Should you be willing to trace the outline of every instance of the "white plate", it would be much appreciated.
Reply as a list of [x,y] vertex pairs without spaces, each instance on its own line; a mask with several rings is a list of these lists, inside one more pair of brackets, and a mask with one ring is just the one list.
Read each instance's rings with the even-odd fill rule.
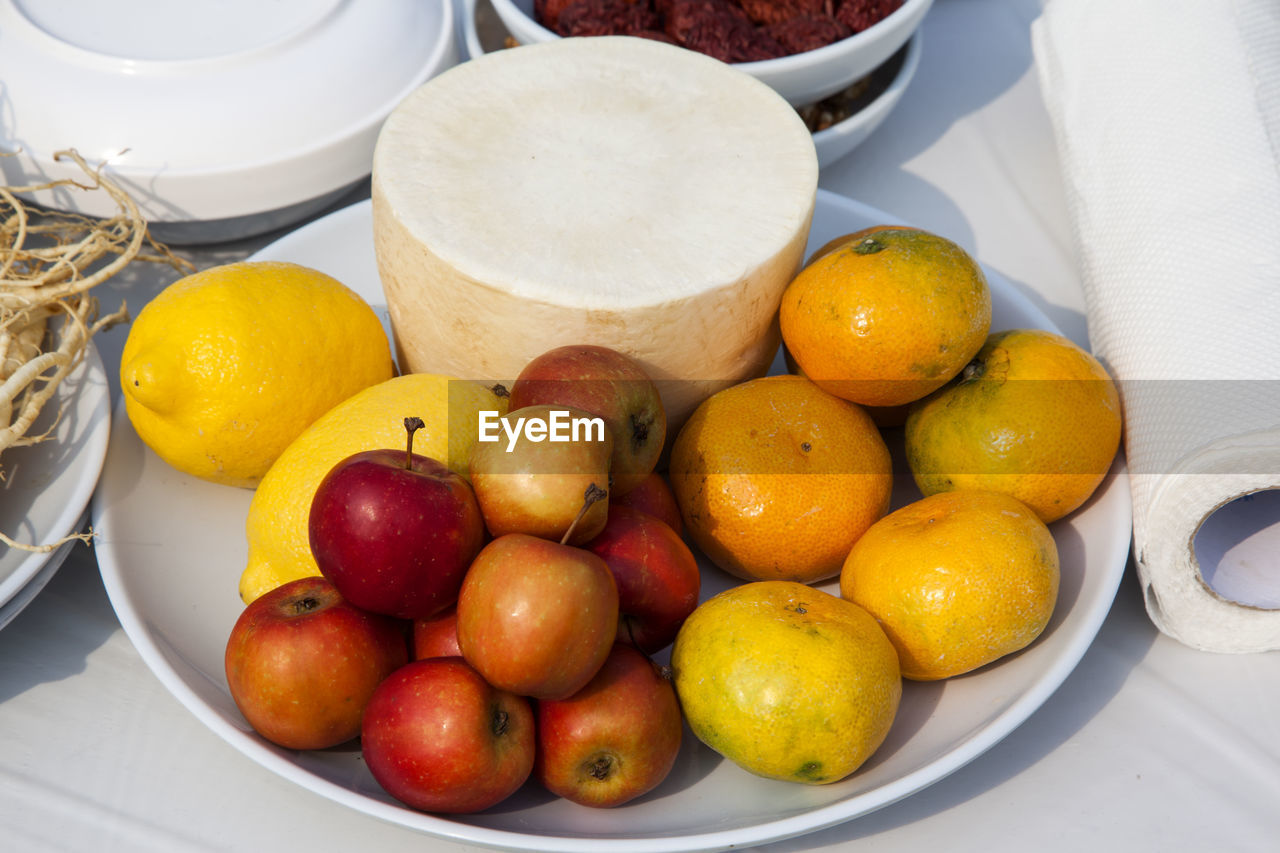
[[[221,0],[215,3],[175,3],[170,0],[116,0],[110,3],[67,3],[63,0],[0,0],[0,56],[4,56],[0,149],[16,153],[0,161],[5,184],[23,185],[84,176],[70,161],[53,159],[54,152],[74,145],[91,164],[106,162],[106,172],[128,191],[160,240],[202,244],[240,238],[292,223],[321,209],[370,174],[373,150],[383,120],[409,92],[458,61],[452,5],[420,0]],[[115,203],[106,193],[75,193],[63,188],[29,194],[41,204],[95,216],[115,216]]]
[[[28,435],[37,435],[52,425],[60,408],[63,412],[52,438],[32,446],[6,450],[0,460],[6,479],[0,482],[0,529],[17,541],[32,544],[49,543],[79,530],[107,453],[110,426],[108,385],[98,349],[90,341],[82,364],[67,376],[45,407]],[[51,577],[76,542],[70,542],[51,553],[35,553],[0,545],[0,628],[18,614]]]
[[[532,784],[485,814],[448,819],[409,810],[381,791],[352,747],[304,754],[277,748],[255,735],[237,712],[224,684],[224,643],[241,608],[236,585],[247,554],[242,531],[251,493],[197,481],[175,472],[143,447],[118,407],[112,445],[92,509],[99,535],[98,558],[106,589],[127,633],[161,681],[203,722],[247,756],[276,773],[334,801],[382,819],[456,841],[512,849],[548,851],[645,851],[712,850],[769,842],[839,823],[900,799],[947,775],[1000,741],[1046,700],[1077,664],[1108,612],[1126,563],[1131,519],[1128,488],[1120,461],[1088,506],[1055,527],[1064,567],[1059,606],[1047,630],[1033,646],[982,671],[943,683],[907,685],[897,721],[886,743],[858,773],[839,783],[816,788],[754,778],[690,739],[671,775],[656,792],[614,810],[594,810],[550,797]],[[334,213],[279,240],[257,256],[305,263],[335,276],[380,305],[382,299],[371,240],[370,206],[366,201]],[[863,205],[820,190],[810,240],[810,251],[833,236],[894,219]],[[1051,326],[1051,322],[1008,282],[991,272],[996,327]],[[728,583],[723,574],[706,568],[706,595]]]

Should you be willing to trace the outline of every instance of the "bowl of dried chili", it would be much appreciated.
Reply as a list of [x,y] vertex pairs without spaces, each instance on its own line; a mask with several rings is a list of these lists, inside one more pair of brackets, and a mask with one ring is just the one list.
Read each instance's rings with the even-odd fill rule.
[[810,105],[841,92],[885,63],[902,48],[917,30],[933,0],[491,0],[493,8],[514,39],[521,44],[574,36],[631,35],[671,42],[722,59],[767,84],[795,106]]

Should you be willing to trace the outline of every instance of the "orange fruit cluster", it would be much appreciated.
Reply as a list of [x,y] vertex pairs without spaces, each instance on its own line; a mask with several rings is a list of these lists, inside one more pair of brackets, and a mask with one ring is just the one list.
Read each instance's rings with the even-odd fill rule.
[[[873,615],[897,651],[904,677],[929,681],[968,672],[1023,648],[1044,632],[1056,604],[1060,568],[1050,523],[1078,509],[1101,484],[1118,450],[1121,428],[1119,396],[1107,371],[1092,355],[1061,335],[1029,328],[991,332],[991,291],[981,268],[958,244],[918,229],[887,225],[845,235],[821,247],[784,292],[779,317],[790,375],[750,380],[706,399],[675,438],[668,474],[688,535],[716,565],[741,579],[812,582],[839,575],[841,594]],[[907,467],[922,496],[889,514],[893,477],[889,451],[880,429],[901,426]]]

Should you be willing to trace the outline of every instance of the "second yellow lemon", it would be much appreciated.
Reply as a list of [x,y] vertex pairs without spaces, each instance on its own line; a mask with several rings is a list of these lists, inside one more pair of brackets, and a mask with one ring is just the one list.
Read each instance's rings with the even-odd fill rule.
[[344,284],[314,269],[285,262],[249,261],[210,268],[174,282],[144,307],[132,325],[122,353],[120,381],[129,417],[140,438],[166,462],[184,472],[213,482],[253,488],[284,448],[316,418],[359,390],[392,377],[394,369],[388,338],[372,308]]

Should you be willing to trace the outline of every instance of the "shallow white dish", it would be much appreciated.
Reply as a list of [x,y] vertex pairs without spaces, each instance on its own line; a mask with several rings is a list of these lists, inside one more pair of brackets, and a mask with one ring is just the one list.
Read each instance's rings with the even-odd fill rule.
[[[84,177],[72,164],[53,160],[55,151],[74,147],[92,164],[107,160],[107,170],[130,191],[159,238],[175,242],[207,242],[245,236],[286,224],[316,211],[369,174],[374,144],[382,121],[410,90],[458,61],[453,5],[435,0],[277,0],[224,0],[218,3],[174,3],[163,0],[120,0],[107,4],[80,4],[72,11],[61,0],[0,0],[0,56],[4,57],[3,118],[0,122],[0,149],[21,152],[0,162],[6,185],[26,185],[64,177]],[[39,203],[98,216],[114,215],[114,206],[104,194],[63,191],[32,194]]]
[[872,72],[869,95],[872,99],[846,119],[813,134],[813,138],[820,167],[825,168],[850,153],[867,139],[885,120],[902,98],[919,65],[923,42],[923,34],[917,31],[903,48],[879,68]]
[[[550,797],[533,783],[485,814],[454,818],[426,815],[399,805],[376,785],[354,746],[301,754],[272,746],[249,729],[227,693],[223,668],[224,642],[242,608],[236,586],[247,554],[242,531],[251,493],[190,479],[167,466],[141,444],[120,407],[116,408],[112,444],[92,510],[103,582],[124,628],[154,673],[202,722],[252,760],[322,796],[381,819],[459,842],[518,850],[603,852],[713,850],[759,844],[809,832],[862,815],[921,789],[977,757],[1020,724],[1053,693],[1080,660],[1107,614],[1126,564],[1130,526],[1129,492],[1121,461],[1086,508],[1056,525],[1063,569],[1059,606],[1045,634],[1028,649],[984,670],[944,683],[906,685],[900,713],[886,743],[856,775],[836,784],[814,788],[754,778],[689,738],[674,770],[658,791],[614,810],[592,810]],[[368,202],[351,206],[287,235],[257,256],[299,262],[327,271],[379,305],[382,301],[372,245]],[[835,236],[875,224],[897,222],[885,213],[820,190],[809,245],[810,251]],[[997,327],[1032,326],[1052,328],[1052,323],[1007,281],[990,272]],[[704,597],[732,583],[725,574],[704,566]],[[904,477],[898,501],[908,499],[910,477]]]
[[[58,410],[63,409],[52,438],[34,445],[6,450],[0,460],[6,479],[0,482],[0,529],[13,539],[29,544],[46,544],[79,531],[107,453],[110,428],[109,393],[105,371],[97,348],[90,342],[81,365],[67,376],[45,407],[28,435],[37,435],[53,424]],[[50,553],[33,553],[0,544],[0,628],[18,614],[53,575],[72,547],[87,547],[72,540]]]
[[[885,18],[863,31],[815,50],[764,61],[739,63],[734,66],[767,84],[795,106],[812,103],[843,89],[881,65],[903,46],[917,29],[931,5],[933,0],[904,0],[903,5]],[[533,14],[534,0],[491,0],[495,10],[513,36],[522,44],[554,40],[561,36],[535,22]]]

